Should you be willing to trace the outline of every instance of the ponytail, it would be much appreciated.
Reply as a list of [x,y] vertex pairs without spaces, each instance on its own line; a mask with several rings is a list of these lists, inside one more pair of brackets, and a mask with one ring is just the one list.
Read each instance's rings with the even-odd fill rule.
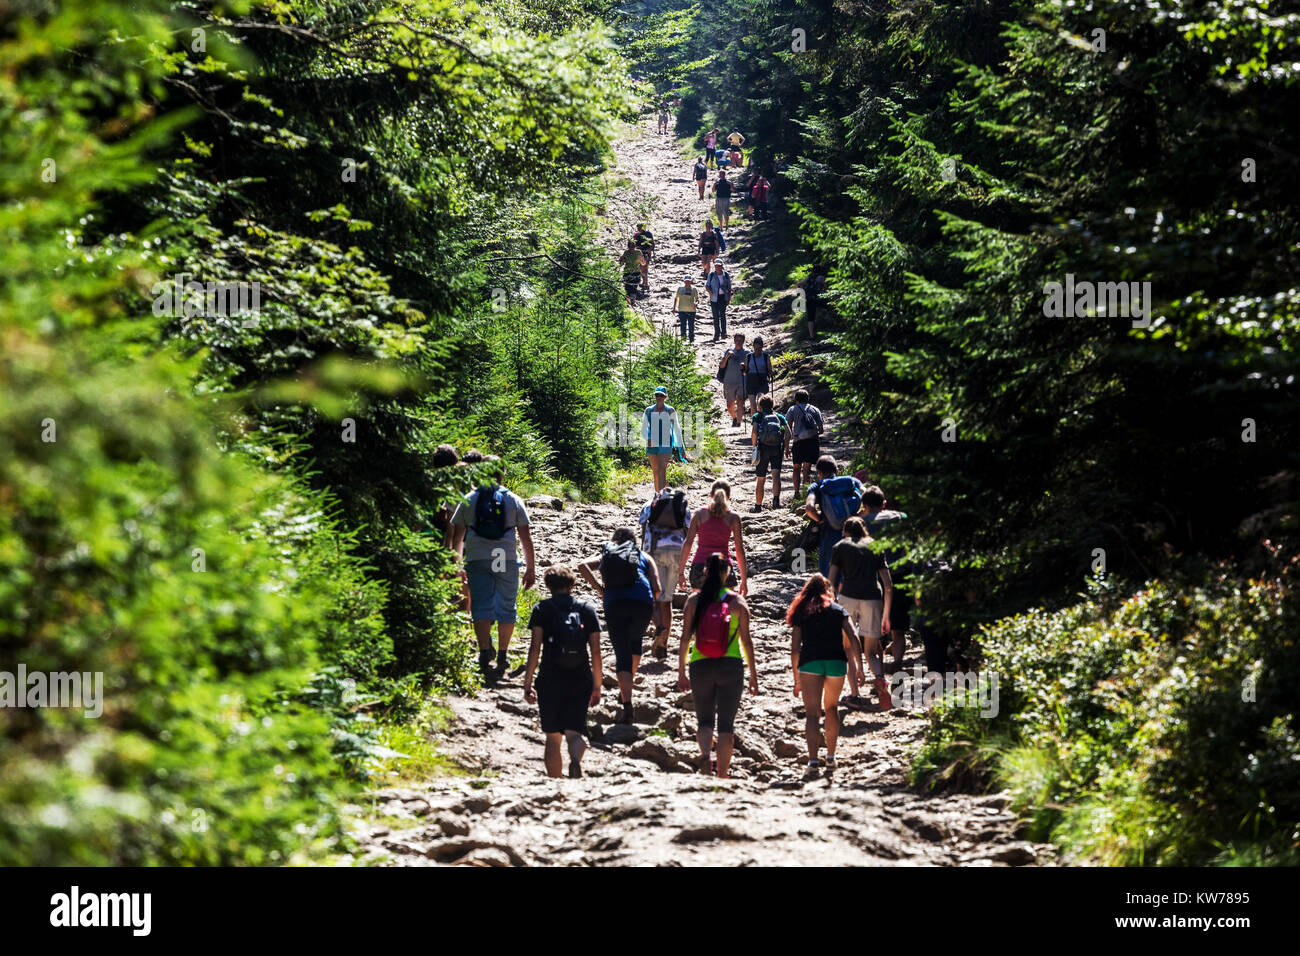
[[714,481],[711,490],[712,500],[707,508],[711,516],[722,518],[729,510],[729,497],[731,489],[729,483],[722,479]]

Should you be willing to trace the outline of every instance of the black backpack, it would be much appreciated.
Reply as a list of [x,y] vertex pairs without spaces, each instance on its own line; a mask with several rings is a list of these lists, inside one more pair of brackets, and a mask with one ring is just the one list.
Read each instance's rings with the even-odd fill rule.
[[495,540],[505,537],[506,529],[505,505],[507,490],[499,485],[494,484],[490,486],[479,487],[477,494],[473,529],[480,538]]
[[575,671],[588,666],[588,639],[578,604],[570,597],[566,607],[558,601],[554,603],[556,627],[555,632],[545,634],[546,643],[551,649],[551,659],[561,671]]
[[649,546],[653,549],[657,530],[678,530],[685,527],[686,497],[683,491],[678,490],[670,493],[660,493],[652,503],[646,525],[646,536]]
[[640,567],[641,553],[634,540],[617,543],[610,542],[604,545],[599,567],[605,588],[625,588],[636,584]]

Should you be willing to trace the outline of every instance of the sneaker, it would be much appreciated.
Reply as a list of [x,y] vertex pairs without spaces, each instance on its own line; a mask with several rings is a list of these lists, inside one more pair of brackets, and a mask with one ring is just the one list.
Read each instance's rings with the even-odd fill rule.
[[568,771],[569,778],[577,779],[582,777],[582,773],[579,761],[570,760]]
[[634,723],[634,712],[632,703],[626,702],[622,704],[622,715],[619,722],[626,725],[630,725]]
[[491,664],[493,657],[491,650],[485,651],[480,649],[478,665],[481,672],[485,678],[489,677],[491,673]]
[[756,504],[751,507],[750,511],[753,513],[758,513],[762,511],[762,504]]
[[815,759],[813,759],[808,762],[804,777],[806,779],[812,779],[818,777],[820,772],[819,762]]
[[824,763],[827,773],[833,772],[836,768],[836,758],[832,755],[828,755]]

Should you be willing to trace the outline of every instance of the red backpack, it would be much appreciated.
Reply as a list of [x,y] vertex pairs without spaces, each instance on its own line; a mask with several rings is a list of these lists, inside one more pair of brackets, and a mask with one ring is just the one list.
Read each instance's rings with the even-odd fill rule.
[[731,629],[731,607],[724,594],[721,599],[708,605],[699,620],[695,642],[696,650],[705,658],[719,658],[724,656],[732,640]]

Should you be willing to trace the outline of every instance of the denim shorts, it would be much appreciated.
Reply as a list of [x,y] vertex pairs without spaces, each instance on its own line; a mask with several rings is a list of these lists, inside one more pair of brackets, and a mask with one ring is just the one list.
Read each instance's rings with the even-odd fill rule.
[[491,620],[514,623],[517,619],[516,605],[520,580],[518,562],[507,562],[501,571],[493,571],[493,559],[466,561],[465,566],[470,594],[471,620]]

